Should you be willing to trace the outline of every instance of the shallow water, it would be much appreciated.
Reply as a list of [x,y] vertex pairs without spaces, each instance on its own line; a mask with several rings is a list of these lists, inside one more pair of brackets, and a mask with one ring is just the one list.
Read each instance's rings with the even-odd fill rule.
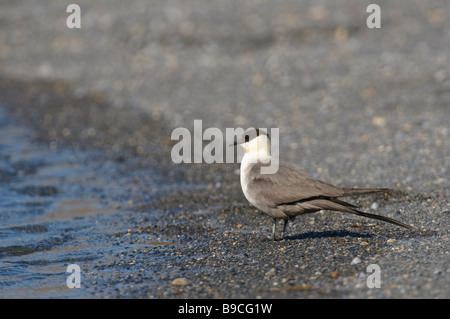
[[[44,145],[32,142],[32,131],[14,124],[6,112],[0,111],[0,298],[74,298],[92,297],[92,289],[69,289],[66,282],[69,275],[66,271],[69,264],[77,264],[85,271],[95,265],[111,265],[114,261],[114,255],[126,250],[128,246],[118,245],[118,239],[127,232],[127,224],[120,219],[129,212],[130,201],[126,196],[133,191],[133,183],[120,177],[118,171],[120,165],[113,161],[106,160],[96,151],[85,152],[80,150],[58,149],[53,145]],[[89,277],[89,273],[83,272],[84,278]]]

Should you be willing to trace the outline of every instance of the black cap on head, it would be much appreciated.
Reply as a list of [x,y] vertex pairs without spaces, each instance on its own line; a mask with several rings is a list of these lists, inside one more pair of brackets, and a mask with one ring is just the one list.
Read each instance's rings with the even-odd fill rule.
[[270,137],[266,130],[257,128],[248,128],[248,129],[244,131],[243,135],[234,142],[234,145],[237,145],[242,144],[248,142],[257,137],[261,135],[266,135],[270,140]]

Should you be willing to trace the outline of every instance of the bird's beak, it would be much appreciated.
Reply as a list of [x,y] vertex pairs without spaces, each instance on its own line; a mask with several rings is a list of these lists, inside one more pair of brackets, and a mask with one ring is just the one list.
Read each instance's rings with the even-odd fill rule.
[[233,147],[239,145],[237,141],[237,140],[232,143],[234,144],[230,144],[229,147]]

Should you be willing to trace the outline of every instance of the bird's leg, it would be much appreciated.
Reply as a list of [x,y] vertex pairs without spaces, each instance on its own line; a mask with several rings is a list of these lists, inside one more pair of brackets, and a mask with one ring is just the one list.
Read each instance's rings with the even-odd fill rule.
[[282,233],[280,237],[278,239],[276,236],[276,224],[277,220],[274,218],[273,217],[272,233],[272,237],[273,241],[282,240],[284,237],[286,230],[287,230],[288,220],[284,220],[284,223]]
[[286,233],[289,220],[287,219],[285,219],[284,222],[283,228],[282,235],[281,239],[283,239]]
[[273,218],[272,233],[272,237],[273,241],[276,241],[276,236],[275,238],[276,230],[276,220],[277,219]]

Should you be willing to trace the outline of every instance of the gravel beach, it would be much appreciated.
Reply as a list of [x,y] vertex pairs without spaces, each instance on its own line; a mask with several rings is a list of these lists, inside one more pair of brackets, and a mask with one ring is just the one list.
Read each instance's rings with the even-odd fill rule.
[[[81,9],[81,29],[70,29],[66,25],[68,1],[0,1],[0,298],[450,298],[449,237],[450,185],[450,2],[445,0],[377,1],[381,9],[381,29],[369,29],[366,24],[368,1],[218,1],[183,0],[77,1]],[[173,129],[181,126],[193,132],[194,120],[202,120],[203,128],[280,128],[280,159],[300,167],[314,177],[343,187],[388,187],[394,191],[348,199],[365,211],[392,217],[420,229],[416,232],[380,222],[328,211],[297,217],[283,241],[271,241],[271,218],[252,207],[243,196],[239,181],[239,164],[174,164],[171,157]],[[78,264],[81,269],[81,289],[69,289],[66,284],[68,264]],[[378,265],[380,288],[371,288],[367,281],[372,274],[369,265]]]

